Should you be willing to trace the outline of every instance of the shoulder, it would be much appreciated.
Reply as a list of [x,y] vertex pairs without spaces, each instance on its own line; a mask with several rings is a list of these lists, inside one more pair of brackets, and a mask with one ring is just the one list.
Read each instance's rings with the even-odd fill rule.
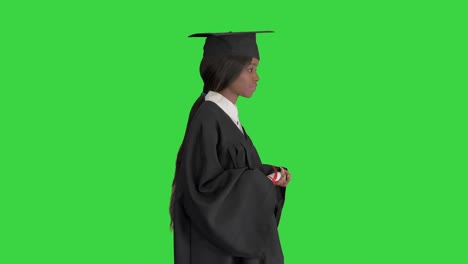
[[222,112],[222,110],[216,103],[209,101],[204,101],[199,108],[197,112],[199,112],[199,114],[203,114],[220,115],[218,114]]
[[197,121],[202,123],[211,122],[215,122],[220,120],[222,116],[222,109],[220,109],[215,103],[208,101],[204,101],[194,115],[194,121]]
[[200,106],[195,113],[192,119],[191,124],[191,129],[207,128],[211,128],[219,126],[222,121],[222,110],[215,103],[208,101],[204,101]]

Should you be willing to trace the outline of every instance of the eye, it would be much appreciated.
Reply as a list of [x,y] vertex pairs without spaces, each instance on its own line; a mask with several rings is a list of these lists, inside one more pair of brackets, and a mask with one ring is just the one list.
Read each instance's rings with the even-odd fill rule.
[[250,68],[246,70],[250,73],[251,73],[256,69]]

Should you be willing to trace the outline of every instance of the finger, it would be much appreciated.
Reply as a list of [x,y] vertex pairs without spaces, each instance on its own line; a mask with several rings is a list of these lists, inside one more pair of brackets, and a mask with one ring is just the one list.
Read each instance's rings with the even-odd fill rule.
[[285,169],[282,167],[280,167],[281,175],[286,175]]
[[285,182],[285,177],[282,173],[280,180],[278,181],[278,185],[284,184]]
[[281,186],[284,187],[285,187],[289,184],[290,178],[287,178],[285,177],[284,181],[281,182]]
[[278,186],[285,186],[283,185],[287,183],[286,182],[283,176],[277,183]]
[[279,181],[278,180],[278,184],[282,182],[285,177],[284,169],[281,167],[280,166],[280,170],[279,174],[280,172],[280,177],[281,177]]

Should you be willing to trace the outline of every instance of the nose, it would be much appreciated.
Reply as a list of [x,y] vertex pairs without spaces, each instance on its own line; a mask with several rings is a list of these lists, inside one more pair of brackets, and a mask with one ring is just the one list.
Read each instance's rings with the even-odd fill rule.
[[254,81],[257,82],[260,80],[259,76],[257,72],[256,71],[253,77]]

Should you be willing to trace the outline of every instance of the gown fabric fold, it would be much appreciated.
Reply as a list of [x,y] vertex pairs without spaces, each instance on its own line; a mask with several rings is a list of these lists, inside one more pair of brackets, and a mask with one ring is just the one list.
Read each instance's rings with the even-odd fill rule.
[[266,175],[273,172],[272,166],[262,164],[259,156],[252,142],[246,132],[242,133],[223,110],[213,102],[205,101],[196,112],[187,130],[184,140],[185,145],[181,153],[180,161],[176,174],[176,186],[174,210],[174,250],[175,264],[284,264],[283,256],[277,230],[285,198],[285,188],[273,185]]

